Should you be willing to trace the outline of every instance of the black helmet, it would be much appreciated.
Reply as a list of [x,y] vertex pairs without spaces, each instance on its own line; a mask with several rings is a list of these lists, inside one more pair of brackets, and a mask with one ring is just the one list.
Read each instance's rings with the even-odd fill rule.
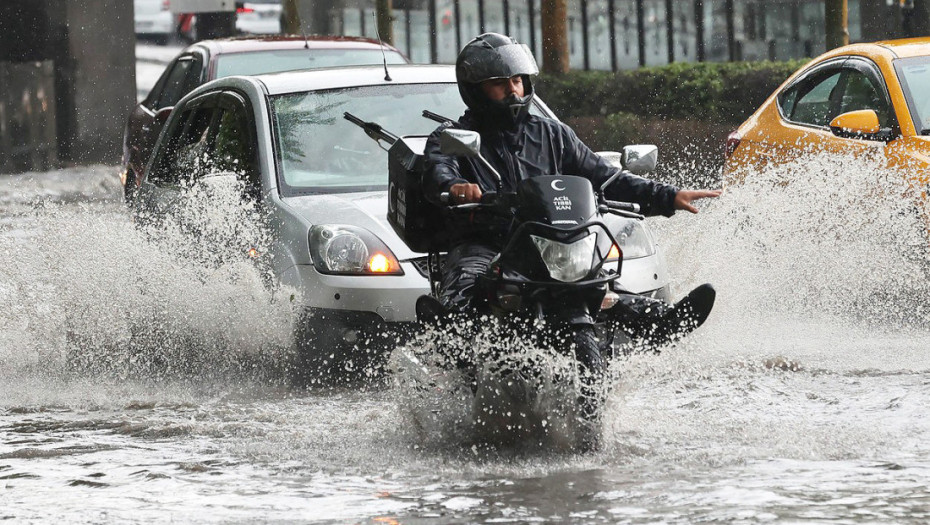
[[[510,37],[496,33],[483,33],[466,44],[458,56],[456,64],[456,75],[458,86],[462,99],[480,121],[495,124],[502,127],[510,127],[522,120],[527,113],[534,94],[531,76],[537,75],[539,71],[535,60],[529,48]],[[514,77],[518,75],[523,77],[524,97],[517,97],[514,93],[500,101],[493,101],[486,96],[480,85],[485,80]]]

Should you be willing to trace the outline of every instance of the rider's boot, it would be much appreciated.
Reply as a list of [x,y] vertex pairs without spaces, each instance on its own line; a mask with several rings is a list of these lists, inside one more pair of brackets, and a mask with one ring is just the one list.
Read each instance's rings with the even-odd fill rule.
[[418,321],[425,324],[438,326],[447,322],[448,315],[448,311],[438,299],[430,295],[422,295],[417,299],[415,308]]
[[714,305],[716,292],[711,284],[704,284],[699,286],[673,305],[663,301],[635,294],[620,294],[620,300],[614,308],[613,319],[626,332],[635,339],[644,341],[656,348],[681,338],[690,333],[705,322]]
[[[462,316],[458,316],[458,322],[456,322],[455,311],[448,308],[440,301],[431,295],[423,295],[418,298],[416,305],[417,320],[422,324],[441,330],[453,330],[460,335],[464,334],[470,329],[462,322]],[[442,345],[437,349],[444,358],[443,366],[457,369],[462,373],[466,382],[474,391],[476,387],[476,370],[472,360],[466,358],[466,350],[455,345],[448,346]]]

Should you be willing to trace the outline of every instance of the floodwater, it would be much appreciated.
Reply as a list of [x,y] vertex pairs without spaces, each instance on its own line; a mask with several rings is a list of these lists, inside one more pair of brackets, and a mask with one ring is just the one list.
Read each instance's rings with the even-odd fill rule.
[[[901,198],[897,180],[871,165],[811,158],[791,168],[763,174],[702,207],[700,215],[654,219],[680,294],[699,282],[713,282],[718,290],[718,306],[704,328],[658,355],[636,355],[615,360],[600,452],[579,455],[544,431],[497,444],[483,438],[461,393],[417,386],[420,372],[401,365],[382,382],[363,387],[308,389],[291,386],[286,368],[291,310],[285,294],[268,292],[253,267],[232,256],[219,264],[199,265],[188,241],[156,242],[136,229],[122,207],[115,167],[99,166],[0,178],[0,517],[17,522],[99,522],[542,523],[925,523],[930,517],[930,349],[927,302],[928,281],[920,264],[916,220]],[[424,352],[417,340],[395,354]],[[803,172],[804,184],[777,183]]]

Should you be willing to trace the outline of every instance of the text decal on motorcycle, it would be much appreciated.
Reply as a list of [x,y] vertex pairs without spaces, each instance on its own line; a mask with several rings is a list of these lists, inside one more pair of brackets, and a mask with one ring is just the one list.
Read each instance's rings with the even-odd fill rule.
[[[568,196],[561,195],[553,198],[553,204],[557,211],[570,211],[572,208],[572,202]],[[553,187],[555,184],[555,182],[559,182],[554,180]]]

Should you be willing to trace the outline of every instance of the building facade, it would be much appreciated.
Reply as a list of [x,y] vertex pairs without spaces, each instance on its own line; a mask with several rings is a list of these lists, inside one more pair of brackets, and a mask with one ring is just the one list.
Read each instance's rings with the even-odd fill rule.
[[[755,60],[780,60],[816,56],[826,50],[824,0],[568,0],[566,27],[569,38],[570,67],[574,69],[616,70],[680,62]],[[458,50],[472,37],[488,30],[509,34],[532,47],[537,57],[541,57],[540,0],[393,0],[393,43],[418,63],[453,63]],[[919,30],[911,23],[926,0],[848,0],[848,29],[851,42],[906,36]],[[302,24],[313,33],[340,34],[376,38],[375,0],[300,0]]]

